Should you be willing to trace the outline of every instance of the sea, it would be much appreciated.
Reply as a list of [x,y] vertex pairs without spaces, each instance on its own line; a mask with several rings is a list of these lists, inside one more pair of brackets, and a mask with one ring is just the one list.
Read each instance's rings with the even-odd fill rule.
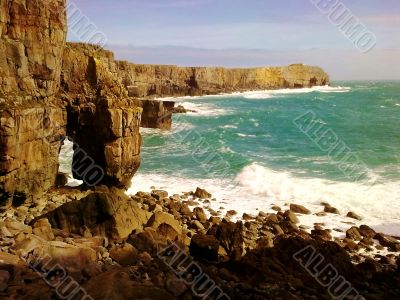
[[[278,206],[285,210],[293,203],[305,206],[312,211],[311,215],[300,216],[301,223],[311,228],[317,223],[323,224],[339,237],[353,224],[357,225],[366,224],[381,232],[400,237],[400,82],[355,81],[351,82],[334,82],[329,86],[308,88],[259,91],[198,97],[168,98],[194,112],[174,115],[172,131],[141,129],[143,140],[141,168],[133,179],[128,194],[155,189],[164,189],[172,195],[193,191],[199,186],[213,194],[213,200],[203,205],[223,214],[230,210],[237,210],[239,219],[243,213],[257,215],[260,211],[273,213],[272,206]],[[339,215],[316,216],[324,209],[321,203],[328,203],[339,210]],[[71,153],[64,148],[61,157],[61,167],[66,169],[70,168]],[[347,217],[348,212],[353,212],[362,217],[361,221]]]

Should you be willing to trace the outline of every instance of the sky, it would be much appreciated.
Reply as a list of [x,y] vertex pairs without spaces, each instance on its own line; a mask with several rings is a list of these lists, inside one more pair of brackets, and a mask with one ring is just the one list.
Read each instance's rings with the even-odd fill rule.
[[[90,41],[90,34],[82,34],[83,19],[94,27],[92,36],[102,37],[105,48],[114,51],[117,59],[122,59],[140,63],[163,64],[175,64],[185,66],[211,66],[244,67],[285,65],[292,63],[302,63],[322,66],[334,80],[400,79],[400,0],[337,0],[337,5],[346,10],[344,17],[353,17],[370,39],[371,51],[364,51],[370,47],[356,47],[364,41],[355,38],[351,39],[333,21],[340,23],[341,10],[337,9],[336,20],[334,14],[328,15],[327,10],[335,6],[324,6],[330,0],[129,0],[68,0],[70,26],[68,37],[70,41]],[[319,7],[315,4],[321,2]]]

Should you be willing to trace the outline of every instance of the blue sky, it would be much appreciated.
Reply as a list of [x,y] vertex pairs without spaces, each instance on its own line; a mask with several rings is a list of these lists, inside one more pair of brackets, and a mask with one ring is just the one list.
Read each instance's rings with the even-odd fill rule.
[[[74,3],[107,38],[107,48],[115,50],[117,58],[132,60],[139,63],[149,63],[189,65],[254,66],[275,65],[299,62],[322,65],[336,79],[381,79],[400,78],[400,0],[340,0],[377,38],[376,48],[366,54],[360,53],[352,43],[313,4],[311,0],[147,0],[120,0],[113,2],[106,0],[68,0]],[[69,40],[80,40],[70,30]],[[340,68],[340,61],[346,61],[346,65]]]

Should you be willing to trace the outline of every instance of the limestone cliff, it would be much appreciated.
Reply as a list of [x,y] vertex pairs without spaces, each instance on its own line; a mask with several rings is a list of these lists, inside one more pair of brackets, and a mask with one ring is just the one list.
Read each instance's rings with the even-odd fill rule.
[[0,5],[0,143],[0,203],[8,200],[13,195],[24,198],[24,194],[32,194],[52,187],[58,170],[58,155],[61,136],[65,135],[66,114],[60,102],[55,96],[58,90],[62,56],[66,35],[66,19],[65,14],[60,14],[56,8],[65,7],[65,0],[56,0],[48,1],[48,5],[40,5],[39,1],[9,0],[1,0]]
[[290,88],[299,88],[316,86],[329,84],[329,76],[319,67],[308,66],[300,64],[296,64],[285,67],[257,68],[230,69],[224,68],[198,67],[186,67],[154,65],[138,65],[123,61],[118,63],[119,69],[119,75],[122,79],[123,84],[128,88],[131,97],[158,97],[214,94],[255,90],[260,90]]
[[[140,164],[140,157],[141,137],[139,131],[142,109],[134,99],[128,98],[127,90],[122,84],[116,72],[116,65],[111,52],[105,51],[92,46],[81,44],[67,44],[64,50],[61,80],[61,89],[68,113],[68,123],[67,134],[100,166],[104,169],[106,175],[102,182],[107,184],[129,186],[130,181]],[[75,176],[80,180],[80,176]]]

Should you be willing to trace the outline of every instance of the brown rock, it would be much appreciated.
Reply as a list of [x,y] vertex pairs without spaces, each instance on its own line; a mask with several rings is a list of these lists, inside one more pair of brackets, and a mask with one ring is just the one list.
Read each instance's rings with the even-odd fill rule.
[[294,212],[294,213],[305,214],[311,214],[311,211],[303,206],[295,204],[290,204],[290,210]]
[[61,187],[65,186],[68,182],[69,178],[69,175],[66,173],[59,172],[56,177],[55,184],[56,187]]
[[13,236],[15,236],[21,233],[24,233],[28,234],[32,233],[32,228],[29,226],[17,221],[7,218],[5,221],[1,222],[0,223],[1,228],[4,229]]
[[193,213],[196,217],[201,223],[205,223],[207,220],[208,219],[203,209],[199,207],[195,207],[197,208],[194,208]]
[[111,270],[93,278],[83,285],[83,289],[86,290],[88,295],[97,300],[115,300],[138,299],[146,300],[149,299],[157,299],[174,300],[173,296],[164,290],[150,286],[146,286],[131,280],[127,272],[119,270]]
[[346,231],[346,237],[350,239],[355,241],[359,241],[362,240],[362,237],[357,227],[351,227],[350,229]]
[[351,212],[350,211],[347,215],[347,217],[361,221],[362,219],[360,216],[355,213]]
[[281,226],[277,224],[273,226],[275,230],[275,234],[278,235],[283,235],[284,233],[283,229],[280,227]]
[[394,251],[400,251],[400,241],[388,235],[383,234],[381,233],[377,233],[375,236],[375,237],[383,247],[387,247],[391,250]]
[[127,196],[115,189],[112,193],[93,193],[79,201],[75,201],[67,203],[42,217],[48,219],[53,228],[61,229],[76,234],[81,234],[85,228],[89,228],[93,236],[104,236],[116,240],[126,239],[134,230],[142,230],[143,226],[148,222],[149,214],[141,208]]
[[48,220],[46,219],[39,219],[34,225],[33,234],[34,234],[45,240],[50,241],[55,239],[55,237],[50,224]]
[[2,1],[0,7],[0,94],[2,100],[0,104],[0,155],[2,159],[0,165],[0,193],[23,202],[27,195],[36,195],[54,186],[58,168],[58,153],[61,142],[61,136],[65,136],[66,113],[57,97],[62,63],[62,52],[65,44],[66,34],[66,16],[53,7],[65,8],[65,2],[61,0],[49,0],[47,5],[42,5],[36,2],[28,4],[12,1]]
[[273,239],[273,235],[271,234],[272,235],[262,237],[257,240],[257,247],[258,249],[267,248],[272,248],[274,245]]
[[151,194],[151,196],[157,199],[158,200],[160,200],[164,198],[168,198],[168,192],[161,190],[153,190]]
[[193,220],[190,224],[190,228],[197,230],[195,231],[204,232],[205,230],[205,228],[203,224],[202,224],[197,220]]
[[138,250],[131,245],[132,244],[125,243],[122,247],[114,246],[110,251],[110,257],[115,261],[121,265],[124,266],[128,266],[133,265],[136,263],[138,256]]
[[227,217],[231,217],[237,215],[237,212],[235,210],[231,210],[227,212],[226,215]]
[[340,214],[340,212],[338,211],[339,210],[329,205],[326,205],[324,208],[324,212],[335,214]]
[[278,212],[282,211],[282,209],[278,206],[272,206],[271,209]]
[[349,250],[350,251],[358,251],[359,249],[359,247],[352,239],[346,238],[343,241],[343,242],[345,245],[345,249]]
[[168,291],[175,297],[179,297],[185,293],[188,289],[187,287],[182,280],[175,275],[176,274],[169,273],[167,276],[165,284]]
[[311,236],[314,238],[319,238],[326,241],[331,241],[332,239],[332,237],[329,231],[328,230],[320,229],[315,229],[311,231]]
[[230,222],[226,222],[222,221],[219,225],[215,225],[208,230],[207,235],[213,235],[220,243],[220,244],[225,250],[231,258],[235,259],[239,259],[242,255],[244,251],[243,226],[241,222],[234,223]]
[[373,229],[366,225],[361,225],[359,229],[360,234],[364,237],[369,238],[374,238],[376,234],[376,233]]
[[208,199],[212,198],[212,194],[211,194],[205,190],[198,187],[194,193],[194,196],[198,198],[204,199]]
[[[49,242],[32,235],[28,235],[27,238],[20,242],[16,243],[14,249],[20,256],[25,258],[29,263],[35,265],[37,264],[44,265],[40,268],[48,268],[45,270],[50,270],[54,265],[58,264],[73,274],[81,273],[81,271],[90,268],[90,265],[96,261],[97,257],[96,252],[92,249],[83,245],[72,245],[57,241],[51,241]],[[34,255],[29,256],[30,252]]]
[[150,227],[156,229],[158,229],[161,225],[165,224],[171,227],[177,234],[181,234],[182,233],[182,229],[179,222],[175,219],[173,215],[167,213],[161,212],[155,212],[150,218],[146,226],[146,227]]
[[254,220],[254,217],[246,213],[245,212],[242,216],[242,219],[245,221],[249,221]]
[[190,246],[190,254],[193,256],[210,261],[218,261],[218,253],[220,245],[219,241],[213,236],[209,235],[197,234],[192,237],[192,238]]
[[8,283],[10,279],[11,276],[9,272],[5,270],[0,270],[0,293],[5,291],[8,287]]
[[300,223],[299,219],[297,217],[292,211],[287,211],[284,213],[284,217],[289,221],[295,224],[296,224]]

